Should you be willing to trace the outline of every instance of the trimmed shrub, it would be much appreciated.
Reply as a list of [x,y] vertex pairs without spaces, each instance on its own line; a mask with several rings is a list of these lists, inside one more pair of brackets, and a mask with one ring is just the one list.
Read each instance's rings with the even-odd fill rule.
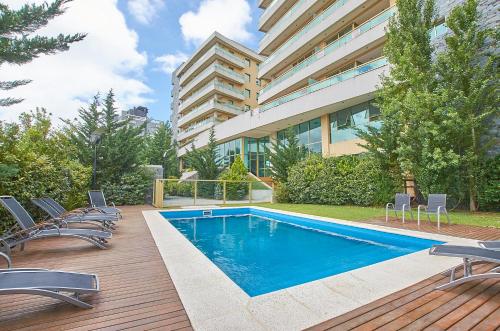
[[148,170],[144,168],[140,168],[135,172],[123,175],[118,183],[105,183],[102,187],[108,201],[113,202],[118,205],[131,205],[144,204],[145,202],[147,191],[152,187],[153,179],[153,174]]
[[[367,155],[324,158],[317,155],[313,155],[292,167],[289,174],[288,181],[285,186],[288,198],[292,203],[303,203],[337,205],[359,205],[364,206],[382,204],[392,199],[396,189],[394,181],[381,171],[379,166],[375,160]],[[282,200],[287,198],[279,196]]]
[[[248,171],[245,166],[241,158],[242,157],[237,156],[231,166],[222,173],[219,178],[220,180],[237,181],[248,181]],[[244,182],[239,183],[237,182],[226,182],[226,199],[231,200],[241,200],[247,195],[248,191],[248,184]],[[219,187],[217,191],[223,192],[222,184],[219,184]]]

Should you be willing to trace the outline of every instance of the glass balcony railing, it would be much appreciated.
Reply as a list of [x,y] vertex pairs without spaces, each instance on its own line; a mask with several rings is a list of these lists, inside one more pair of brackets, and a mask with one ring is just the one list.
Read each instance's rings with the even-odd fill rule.
[[236,111],[243,112],[244,110],[243,108],[229,103],[223,103],[213,99],[210,100],[192,109],[190,112],[179,118],[179,121],[184,121],[189,117],[193,118],[197,115],[201,114],[206,111],[213,108],[217,107],[230,109]]
[[[276,34],[278,30],[286,24],[289,24],[290,17],[301,8],[304,3],[311,0],[299,0],[279,19],[265,35],[261,40],[261,44],[265,43],[271,39]],[[277,2],[276,0],[272,3],[274,4]],[[266,11],[270,9],[272,7],[270,6]]]
[[221,89],[235,93],[243,97],[245,97],[245,93],[243,91],[228,84],[220,82],[221,81],[215,81],[215,87]]
[[237,63],[242,67],[246,67],[246,62],[242,59],[217,45],[213,47],[215,47],[215,53],[220,54],[218,55],[224,56],[230,59],[235,63]]
[[281,105],[320,90],[337,84],[344,81],[382,67],[388,64],[387,58],[382,57],[352,69],[347,70],[343,72],[321,81],[315,83],[296,91],[265,104],[261,106],[259,112],[264,112]]
[[343,36],[327,45],[324,49],[310,56],[270,82],[261,90],[260,95],[264,94],[273,87],[313,64],[314,63],[325,56],[331,53],[335,50],[348,43],[357,36],[364,33],[385,22],[397,12],[396,7],[393,6],[367,21],[352,31],[344,35]]
[[292,45],[299,40],[303,39],[302,37],[308,32],[322,22],[326,20],[340,8],[350,0],[338,0],[330,6],[306,25],[294,35],[290,38],[277,49],[261,64],[260,68],[263,68],[279,55],[283,53],[288,47]]
[[222,122],[213,117],[211,117],[196,123],[190,126],[184,130],[179,131],[179,135],[186,134],[196,129],[209,124],[217,124]]
[[202,95],[208,92],[209,88],[217,88],[221,90],[224,90],[229,92],[234,93],[243,98],[245,98],[245,93],[241,90],[230,85],[216,80],[215,79],[204,85],[188,97],[185,101],[181,103],[180,108],[185,108],[187,105],[192,103]]
[[205,69],[196,76],[197,77],[182,88],[182,90],[186,90],[188,91],[201,80],[203,79],[206,74],[214,70],[216,70],[224,73],[228,76],[233,77],[235,80],[243,82],[245,81],[245,76],[242,74],[236,72],[222,65],[215,63]]

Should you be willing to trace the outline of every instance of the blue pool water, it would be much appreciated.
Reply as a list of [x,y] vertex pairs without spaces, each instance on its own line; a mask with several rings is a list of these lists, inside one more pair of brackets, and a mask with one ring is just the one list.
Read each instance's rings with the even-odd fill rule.
[[213,217],[201,217],[201,211],[162,212],[163,216],[181,233],[251,297],[297,285],[348,271],[425,249],[441,242],[371,230],[249,208],[213,209]]

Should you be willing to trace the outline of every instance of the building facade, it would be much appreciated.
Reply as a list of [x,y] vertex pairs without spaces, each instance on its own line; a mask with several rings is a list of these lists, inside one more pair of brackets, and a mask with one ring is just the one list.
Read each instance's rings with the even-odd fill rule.
[[198,49],[176,72],[179,87],[177,116],[174,129],[177,133],[176,139],[180,148],[190,145],[200,133],[205,132],[213,126],[243,114],[248,111],[257,107],[257,96],[260,89],[257,73],[258,66],[262,60],[261,56],[247,48],[227,38],[216,32],[203,43]]
[[148,135],[154,134],[163,122],[159,120],[152,119],[151,117],[148,117],[148,108],[139,106],[126,111],[122,111],[121,115],[117,115],[117,121],[128,121],[129,125],[136,128],[145,124],[143,134]]
[[179,92],[180,90],[179,79],[177,76],[178,70],[179,72],[180,66],[172,73],[171,78],[171,82],[172,86],[171,91],[171,100],[170,107],[171,111],[170,120],[172,131],[173,140],[177,142],[178,129],[179,107]]
[[[294,127],[301,145],[311,153],[320,153],[324,156],[333,156],[362,153],[363,149],[358,144],[362,142],[355,134],[357,128],[380,125],[379,110],[374,103],[375,92],[380,83],[380,76],[388,73],[389,65],[382,52],[386,37],[385,30],[391,17],[396,13],[395,0],[259,0],[259,6],[263,9],[258,28],[265,33],[259,45],[258,53],[266,58],[259,66],[258,76],[262,87],[258,99],[258,108],[215,126],[216,138],[223,145],[233,142],[241,147],[238,153],[243,156],[250,170],[258,176],[266,177],[269,166],[264,146],[270,141],[284,138],[283,129]],[[441,21],[430,33],[433,42],[440,43],[448,30],[444,24],[446,15],[459,1],[438,1],[438,8]],[[490,11],[498,10],[498,4],[491,0],[483,0],[481,4],[482,11]],[[194,145],[199,147],[204,146],[208,139],[207,135],[200,135]],[[180,149],[178,154],[183,155],[186,150]],[[230,154],[235,152],[230,148]]]

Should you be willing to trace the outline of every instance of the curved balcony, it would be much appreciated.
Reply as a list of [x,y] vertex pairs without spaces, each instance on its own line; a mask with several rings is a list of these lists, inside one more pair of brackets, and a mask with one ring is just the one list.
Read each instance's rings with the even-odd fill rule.
[[222,112],[230,114],[236,116],[244,113],[243,108],[233,105],[229,104],[221,103],[214,99],[208,101],[197,107],[178,119],[178,126],[183,126],[196,119],[203,116],[216,110]]
[[179,79],[179,83],[181,86],[188,83],[190,79],[192,79],[194,74],[203,69],[203,68],[207,63],[211,63],[217,58],[223,59],[225,61],[232,64],[237,67],[241,68],[245,68],[247,65],[244,59],[242,59],[219,46],[220,45],[214,45],[189,68]]
[[[343,56],[348,55],[385,36],[385,28],[389,19],[398,11],[394,5],[362,24],[354,30],[346,34],[329,44],[323,49],[315,53],[274,79],[262,89],[259,94],[259,102],[264,102],[286,88],[302,80],[306,79],[315,73],[336,62]],[[340,52],[341,49],[346,52]]]
[[232,86],[228,84],[213,80],[199,89],[186,99],[182,103],[179,107],[179,112],[182,113],[190,107],[196,104],[198,101],[206,99],[207,97],[216,93],[220,93],[234,99],[242,101],[246,98],[243,91]]
[[246,80],[245,76],[219,64],[215,63],[205,69],[179,91],[179,98],[183,98],[185,96],[194,89],[198,87],[205,81],[216,76],[216,75],[221,76],[229,80],[240,84],[244,84]]
[[178,141],[182,141],[198,134],[209,129],[215,125],[216,125],[222,122],[214,117],[210,117],[210,118],[204,120],[196,123],[183,130],[180,130],[178,136]]

